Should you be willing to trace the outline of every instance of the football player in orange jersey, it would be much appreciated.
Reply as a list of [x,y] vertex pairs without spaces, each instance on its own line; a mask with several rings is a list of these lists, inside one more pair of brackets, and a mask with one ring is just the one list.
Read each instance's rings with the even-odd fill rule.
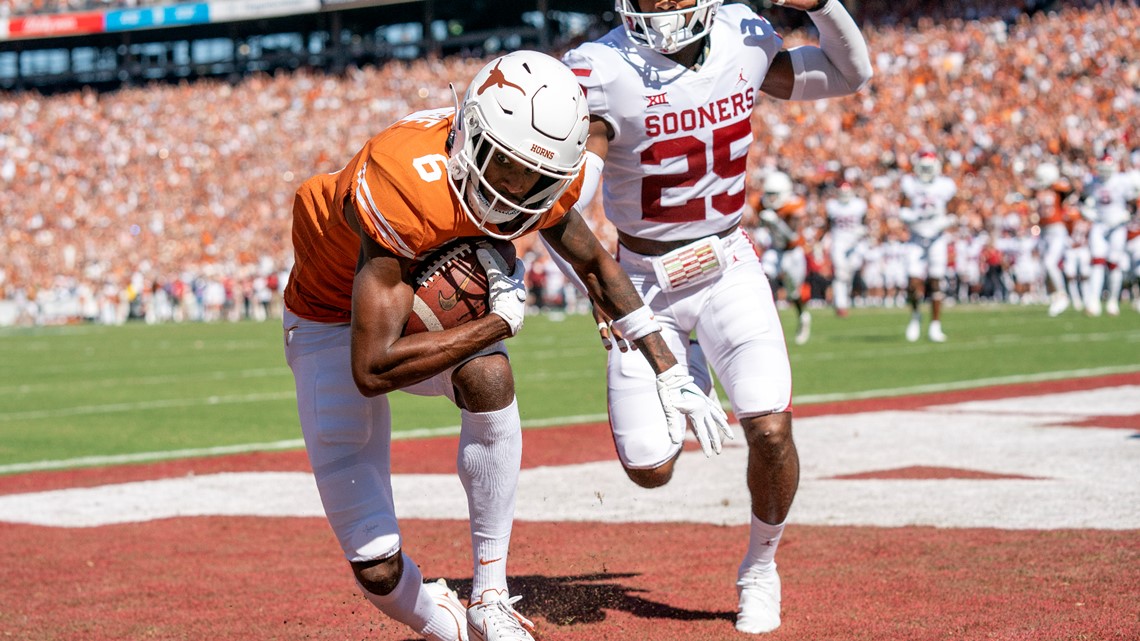
[[1075,213],[1065,203],[1076,191],[1071,183],[1063,177],[1057,165],[1051,162],[1041,162],[1035,169],[1033,182],[1028,189],[1031,212],[1041,230],[1041,261],[1047,277],[1046,283],[1050,296],[1049,316],[1055,317],[1064,312],[1071,304],[1067,291],[1062,268],[1065,253],[1071,244],[1069,230]]
[[[721,435],[729,432],[724,411],[697,388],[667,346],[654,317],[617,263],[595,238],[576,206],[582,189],[581,170],[589,122],[584,97],[570,70],[545,54],[522,51],[493,60],[477,73],[457,110],[443,109],[412,114],[372,138],[342,170],[309,178],[295,194],[293,240],[296,259],[285,295],[285,352],[295,378],[300,422],[324,510],[365,597],[384,613],[431,641],[531,639],[532,624],[517,612],[508,590],[506,568],[523,440],[511,366],[502,342],[519,332],[526,307],[522,261],[507,267],[483,248],[476,252],[489,278],[489,314],[453,328],[404,336],[403,331],[415,299],[410,274],[415,261],[451,239],[484,235],[508,240],[537,230],[589,286],[590,295],[640,349],[657,376],[658,397],[671,430],[683,433],[689,421],[705,447],[719,449]],[[468,499],[473,571],[472,596],[466,610],[444,582],[424,583],[419,566],[405,553],[393,503],[390,460],[391,416],[387,394],[399,390],[420,395],[448,396],[460,410],[458,473]]]
[[770,280],[782,282],[787,301],[796,309],[798,324],[794,340],[797,345],[806,344],[810,338],[811,316],[805,307],[803,288],[807,275],[806,241],[803,233],[806,215],[806,204],[803,198],[794,194],[792,181],[785,172],[775,171],[768,174],[762,181],[762,192],[751,192],[746,205],[768,229],[772,242],[762,255],[762,263]]

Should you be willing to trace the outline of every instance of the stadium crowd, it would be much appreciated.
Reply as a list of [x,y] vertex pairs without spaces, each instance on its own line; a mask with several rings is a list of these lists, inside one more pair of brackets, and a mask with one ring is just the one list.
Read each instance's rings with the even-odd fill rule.
[[[0,281],[0,324],[90,320],[115,324],[134,316],[154,321],[265,318],[276,314],[291,258],[290,214],[294,189],[312,173],[338,170],[334,160],[349,157],[383,125],[415,110],[452,105],[448,79],[461,88],[485,60],[452,56],[353,69],[338,77],[313,71],[254,76],[231,83],[214,81],[124,89],[104,95],[89,91],[46,97],[33,93],[0,94]],[[821,231],[823,202],[843,179],[851,182],[871,206],[867,224],[884,244],[895,239],[900,180],[918,149],[933,148],[959,189],[961,235],[1033,237],[1038,232],[1020,196],[1040,161],[1053,160],[1077,186],[1086,180],[1098,155],[1108,150],[1122,160],[1121,169],[1140,167],[1140,59],[1135,55],[1140,9],[1132,2],[1068,4],[1057,12],[1022,13],[1016,18],[922,20],[920,29],[889,19],[864,28],[877,72],[869,90],[848,99],[803,104],[760,99],[753,117],[759,139],[748,155],[754,173],[778,167],[792,176]],[[568,292],[537,247],[522,246],[519,251],[530,256],[540,304],[564,305]],[[598,236],[612,246],[616,239],[595,202],[591,212]],[[826,258],[813,261],[816,282],[827,281]],[[789,46],[806,35],[785,33]],[[988,293],[1001,299],[1005,288]]]

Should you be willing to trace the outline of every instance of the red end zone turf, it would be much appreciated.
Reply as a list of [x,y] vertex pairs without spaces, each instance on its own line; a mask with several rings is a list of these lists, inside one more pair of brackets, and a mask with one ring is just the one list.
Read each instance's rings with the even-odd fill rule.
[[[32,641],[189,640],[288,640],[313,639],[403,641],[416,637],[383,616],[359,596],[326,523],[317,518],[197,517],[85,528],[44,527],[0,522],[0,557],[6,569],[0,587],[0,637]],[[791,524],[777,556],[784,585],[783,626],[767,639],[838,641],[929,640],[1130,640],[1140,638],[1137,604],[1140,600],[1140,530],[1072,529],[1010,530],[971,528],[823,526]],[[733,631],[735,596],[732,585],[747,534],[746,527],[687,523],[518,522],[514,531],[509,571],[519,610],[537,622],[541,641],[715,641],[754,638]],[[303,452],[285,452],[0,477],[0,495],[230,471],[307,471]],[[799,408],[796,416],[823,416],[1060,393],[1140,384],[1140,374]],[[421,563],[428,578],[445,577],[466,597],[471,574],[467,525],[459,520],[405,519],[403,526],[408,552]],[[525,467],[613,460],[612,445],[604,425],[527,431]],[[455,438],[395,442],[397,472],[448,473],[454,468]],[[1088,425],[1118,430],[1139,428],[1120,415]],[[1120,510],[1136,510],[1136,502],[1121,496]],[[1120,441],[1129,447],[1136,441],[1123,432]]]

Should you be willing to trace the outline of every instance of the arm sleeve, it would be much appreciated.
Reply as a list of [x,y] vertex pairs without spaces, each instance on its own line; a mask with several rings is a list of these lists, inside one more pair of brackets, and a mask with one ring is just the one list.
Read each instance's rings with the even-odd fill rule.
[[853,19],[840,2],[832,0],[819,10],[808,13],[820,33],[820,43],[818,47],[808,46],[797,47],[789,50],[795,75],[791,100],[811,100],[843,96],[857,92],[869,82],[873,74],[869,53],[864,39]]

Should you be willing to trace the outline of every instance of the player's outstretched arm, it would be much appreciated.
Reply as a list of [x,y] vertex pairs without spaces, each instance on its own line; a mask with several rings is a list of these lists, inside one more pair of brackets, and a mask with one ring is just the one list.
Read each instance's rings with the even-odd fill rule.
[[676,443],[680,443],[690,423],[705,454],[720,453],[722,438],[732,438],[725,413],[717,403],[702,392],[678,362],[661,335],[661,328],[625,273],[610,254],[603,248],[586,223],[576,211],[571,210],[561,223],[542,232],[549,246],[571,265],[587,286],[592,300],[613,320],[612,325],[621,335],[635,343],[656,373],[659,397],[665,414],[669,436]]
[[762,91],[776,98],[795,100],[812,100],[850,95],[862,89],[870,80],[873,74],[869,53],[864,39],[853,19],[839,0],[786,0],[777,4],[789,8],[807,11],[820,34],[819,46],[803,46],[779,52],[761,87]]

